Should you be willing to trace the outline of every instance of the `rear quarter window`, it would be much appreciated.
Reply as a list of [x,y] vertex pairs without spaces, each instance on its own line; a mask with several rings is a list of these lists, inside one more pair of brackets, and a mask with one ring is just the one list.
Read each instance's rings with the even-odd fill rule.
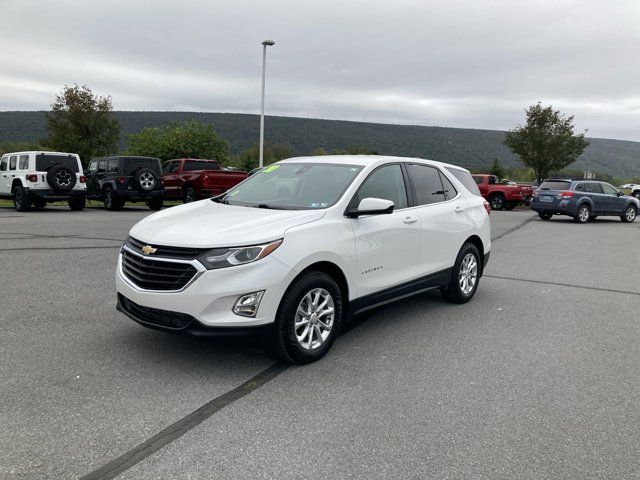
[[472,176],[469,171],[454,168],[446,167],[446,170],[454,176],[457,180],[461,182],[466,189],[471,193],[478,196],[482,196],[476,182]]

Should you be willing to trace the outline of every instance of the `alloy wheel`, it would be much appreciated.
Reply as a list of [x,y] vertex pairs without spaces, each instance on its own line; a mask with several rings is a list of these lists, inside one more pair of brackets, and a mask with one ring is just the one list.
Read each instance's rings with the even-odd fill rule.
[[625,217],[628,222],[632,222],[635,219],[636,215],[636,211],[634,207],[630,206],[631,207],[628,207],[625,213]]
[[462,292],[466,295],[470,294],[475,286],[478,276],[478,263],[474,253],[467,253],[461,263],[459,274],[459,285]]
[[334,322],[335,308],[334,299],[328,291],[322,288],[315,288],[304,295],[297,308],[294,323],[294,329],[296,338],[299,345],[306,350],[314,350],[322,346],[329,336],[333,327]]
[[581,207],[578,213],[579,218],[582,223],[586,222],[589,220],[590,212],[588,208],[586,207]]
[[139,179],[140,185],[144,190],[151,190],[155,185],[155,179],[153,175],[150,173],[146,172],[141,174]]

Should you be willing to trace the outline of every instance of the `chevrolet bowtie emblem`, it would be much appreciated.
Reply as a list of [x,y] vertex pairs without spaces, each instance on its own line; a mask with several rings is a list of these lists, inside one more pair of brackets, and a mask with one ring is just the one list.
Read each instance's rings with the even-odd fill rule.
[[146,245],[142,247],[141,250],[143,254],[148,255],[155,253],[157,250],[158,249],[148,245]]

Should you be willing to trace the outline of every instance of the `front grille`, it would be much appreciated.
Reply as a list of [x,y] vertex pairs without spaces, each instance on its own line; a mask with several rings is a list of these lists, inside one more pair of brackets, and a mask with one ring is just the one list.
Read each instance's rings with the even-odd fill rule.
[[181,290],[196,275],[197,271],[192,265],[183,263],[162,261],[139,256],[122,248],[122,268],[124,275],[136,285],[141,288],[149,290]]
[[[155,257],[159,257],[179,259],[192,260],[196,258],[201,254],[209,250],[210,249],[204,249],[166,246],[158,245],[151,245],[157,249],[153,254]],[[143,247],[148,244],[129,236],[126,241],[126,245],[136,252],[141,252]]]
[[125,311],[139,320],[148,323],[175,330],[180,330],[186,328],[195,318],[185,313],[176,312],[141,306],[133,302],[122,295],[118,294],[120,305]]

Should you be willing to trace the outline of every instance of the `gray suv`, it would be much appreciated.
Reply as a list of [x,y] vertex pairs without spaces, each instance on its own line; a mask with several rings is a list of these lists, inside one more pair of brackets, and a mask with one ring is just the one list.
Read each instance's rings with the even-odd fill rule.
[[616,188],[606,182],[589,180],[549,179],[542,183],[538,189],[534,192],[530,208],[538,213],[541,219],[548,220],[554,215],[567,215],[573,217],[577,223],[585,223],[600,216],[619,216],[624,223],[632,223],[640,210],[640,201],[630,196],[625,195]]

